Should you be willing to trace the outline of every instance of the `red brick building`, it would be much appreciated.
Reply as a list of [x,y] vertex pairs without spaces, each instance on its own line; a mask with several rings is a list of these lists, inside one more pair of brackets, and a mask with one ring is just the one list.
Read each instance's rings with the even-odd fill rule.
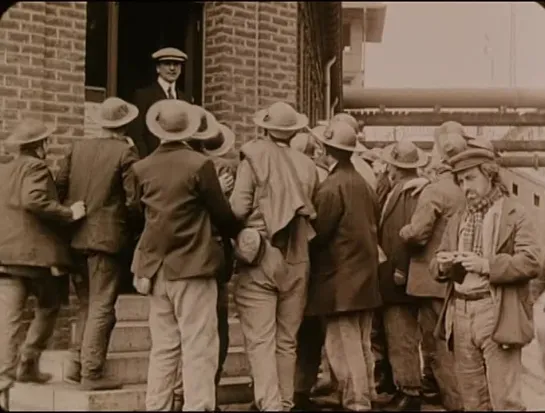
[[[189,56],[180,83],[186,95],[213,112],[219,120],[234,128],[239,144],[255,135],[256,129],[250,119],[255,111],[277,100],[285,100],[310,116],[311,123],[325,116],[326,87],[330,88],[331,105],[337,102],[335,110],[342,110],[342,15],[341,2],[52,2],[29,2],[16,2],[0,18],[0,139],[4,139],[17,121],[24,117],[34,116],[57,125],[50,153],[51,166],[55,170],[57,160],[62,157],[63,147],[74,138],[83,138],[93,133],[84,115],[94,101],[101,101],[105,96],[114,95],[130,100],[135,89],[151,82],[156,75],[149,56],[160,47],[173,46],[184,50]],[[66,318],[71,315],[68,309],[59,323],[57,346],[65,346],[70,333]],[[327,62],[337,58],[330,70],[330,76],[326,76]]]

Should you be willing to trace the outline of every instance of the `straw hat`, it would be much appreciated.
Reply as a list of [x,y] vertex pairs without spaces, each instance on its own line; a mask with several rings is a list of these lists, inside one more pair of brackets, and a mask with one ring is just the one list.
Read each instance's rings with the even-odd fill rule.
[[200,106],[194,105],[195,109],[200,113],[200,125],[198,130],[192,137],[193,139],[200,140],[206,140],[218,136],[220,132],[219,124],[214,115]]
[[429,159],[427,154],[417,147],[413,142],[404,140],[395,143],[384,148],[381,152],[381,159],[385,162],[401,169],[414,169],[423,167],[427,164]]
[[205,154],[209,156],[215,156],[217,157],[222,156],[229,152],[233,147],[235,143],[235,134],[230,128],[225,125],[218,123],[218,133],[215,137],[202,141],[202,149]]
[[146,115],[146,124],[151,133],[152,133],[161,140],[166,141],[178,141],[191,138],[197,131],[201,124],[201,113],[191,104],[184,101],[171,99],[165,99],[154,103],[149,109]]
[[333,122],[328,126],[317,126],[311,130],[311,134],[317,138],[321,142],[325,145],[339,149],[352,152],[362,152],[368,149],[358,141],[356,132],[347,122],[336,121],[338,122]]
[[360,128],[358,122],[352,115],[345,113],[338,113],[332,117],[331,122],[334,122],[339,121],[344,122],[348,124],[358,133]]
[[270,131],[289,132],[294,132],[300,130],[308,125],[308,118],[306,115],[299,113],[290,105],[284,102],[276,102],[267,108],[259,111],[255,114],[253,120],[256,125]]
[[26,119],[17,125],[5,142],[8,144],[19,146],[41,141],[46,139],[54,132],[56,128],[55,126],[46,124],[38,120],[32,119]]
[[125,125],[129,123],[137,117],[139,113],[139,111],[137,107],[117,97],[110,97],[105,99],[97,110],[91,113],[92,119],[100,126],[104,128],[117,128]]
[[163,48],[157,51],[152,54],[152,59],[158,62],[161,61],[170,61],[185,62],[188,56],[182,51],[176,48],[170,47],[166,47],[168,48]]

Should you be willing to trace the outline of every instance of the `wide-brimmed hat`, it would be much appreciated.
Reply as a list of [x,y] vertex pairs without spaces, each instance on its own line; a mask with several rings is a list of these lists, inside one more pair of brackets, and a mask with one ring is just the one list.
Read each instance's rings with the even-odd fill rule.
[[465,170],[479,166],[484,163],[496,160],[495,154],[491,151],[486,149],[476,148],[470,148],[452,157],[448,162],[451,166],[454,173],[460,172]]
[[448,160],[453,156],[467,149],[468,145],[468,141],[460,134],[456,133],[450,133],[442,135],[436,142],[437,151],[443,160]]
[[16,126],[5,142],[8,144],[19,146],[36,142],[47,139],[56,129],[54,125],[47,124],[35,119],[25,119]]
[[284,102],[277,102],[265,109],[259,110],[254,116],[253,120],[256,125],[270,131],[289,132],[294,132],[306,127],[308,124],[308,118],[306,115],[299,113],[290,105]]
[[332,122],[327,126],[318,126],[309,131],[309,132],[325,145],[339,149],[352,152],[361,152],[369,150],[359,142],[357,138],[357,132],[347,122],[335,121],[337,122]]
[[[370,163],[371,163],[377,160],[378,159],[380,159],[380,154],[375,151],[368,149],[366,149],[366,150],[360,153],[360,155],[362,158]],[[380,149],[378,148],[372,148],[375,149]]]
[[457,134],[461,136],[466,139],[471,139],[472,137],[468,135],[465,131],[464,127],[459,122],[453,121],[446,121],[434,130],[434,138],[436,141],[441,138],[442,135]]
[[358,121],[351,115],[347,113],[337,113],[332,117],[331,122],[334,122],[339,121],[344,122],[348,124],[354,129],[358,132],[359,132],[360,127]]
[[184,140],[192,137],[197,131],[201,124],[201,113],[191,104],[184,101],[171,99],[164,99],[153,104],[149,109],[146,115],[146,124],[151,133],[163,141],[175,141]]
[[182,51],[176,48],[171,47],[163,48],[158,50],[152,54],[152,59],[158,62],[161,61],[170,61],[185,62],[188,56]]
[[476,148],[485,149],[495,153],[496,151],[491,141],[487,139],[483,138],[479,138],[475,137],[476,138],[471,138],[467,139],[467,146],[471,147],[472,148]]
[[223,124],[218,123],[219,128],[219,132],[216,136],[206,140],[202,141],[202,148],[203,152],[209,156],[215,156],[217,157],[222,156],[229,152],[233,147],[235,143],[235,134],[230,128]]
[[428,163],[429,159],[427,154],[416,146],[413,142],[404,140],[395,143],[384,148],[381,152],[381,157],[383,161],[396,167],[402,169],[414,169],[424,167]]
[[94,111],[91,114],[93,121],[103,128],[117,128],[129,123],[137,117],[139,113],[139,111],[137,107],[117,97],[109,97],[103,101],[101,105]]
[[195,109],[200,113],[200,123],[198,131],[192,136],[193,139],[200,140],[206,140],[218,136],[220,132],[219,124],[214,115],[205,109],[199,106],[194,105]]

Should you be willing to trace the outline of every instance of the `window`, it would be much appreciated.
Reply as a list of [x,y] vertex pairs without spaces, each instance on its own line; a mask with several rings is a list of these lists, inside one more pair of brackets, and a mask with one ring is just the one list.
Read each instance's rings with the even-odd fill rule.
[[96,1],[98,2],[87,2],[87,25],[85,65],[85,85],[95,88],[106,88],[107,82],[107,73],[108,69],[107,58],[108,24],[108,2]]
[[346,51],[350,51],[351,49],[351,23],[349,22],[345,22],[342,27],[343,33],[342,32],[343,38],[343,50]]
[[540,196],[536,194],[535,193],[533,198],[534,204],[534,206],[539,207],[540,205]]
[[512,185],[512,191],[513,195],[518,195],[518,185],[514,183]]

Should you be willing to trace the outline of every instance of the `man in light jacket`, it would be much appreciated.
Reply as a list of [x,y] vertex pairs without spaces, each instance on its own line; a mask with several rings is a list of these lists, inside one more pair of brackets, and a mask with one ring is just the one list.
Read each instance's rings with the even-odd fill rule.
[[522,378],[521,349],[533,339],[534,334],[529,286],[529,281],[537,276],[540,270],[540,260],[541,252],[534,224],[522,207],[512,198],[500,176],[494,152],[480,148],[466,150],[450,159],[455,179],[466,197],[466,206],[449,220],[436,256],[429,267],[438,280],[448,281],[446,300],[436,331],[437,336],[444,338],[454,351],[456,373],[465,411],[506,410],[525,410],[521,392]]

